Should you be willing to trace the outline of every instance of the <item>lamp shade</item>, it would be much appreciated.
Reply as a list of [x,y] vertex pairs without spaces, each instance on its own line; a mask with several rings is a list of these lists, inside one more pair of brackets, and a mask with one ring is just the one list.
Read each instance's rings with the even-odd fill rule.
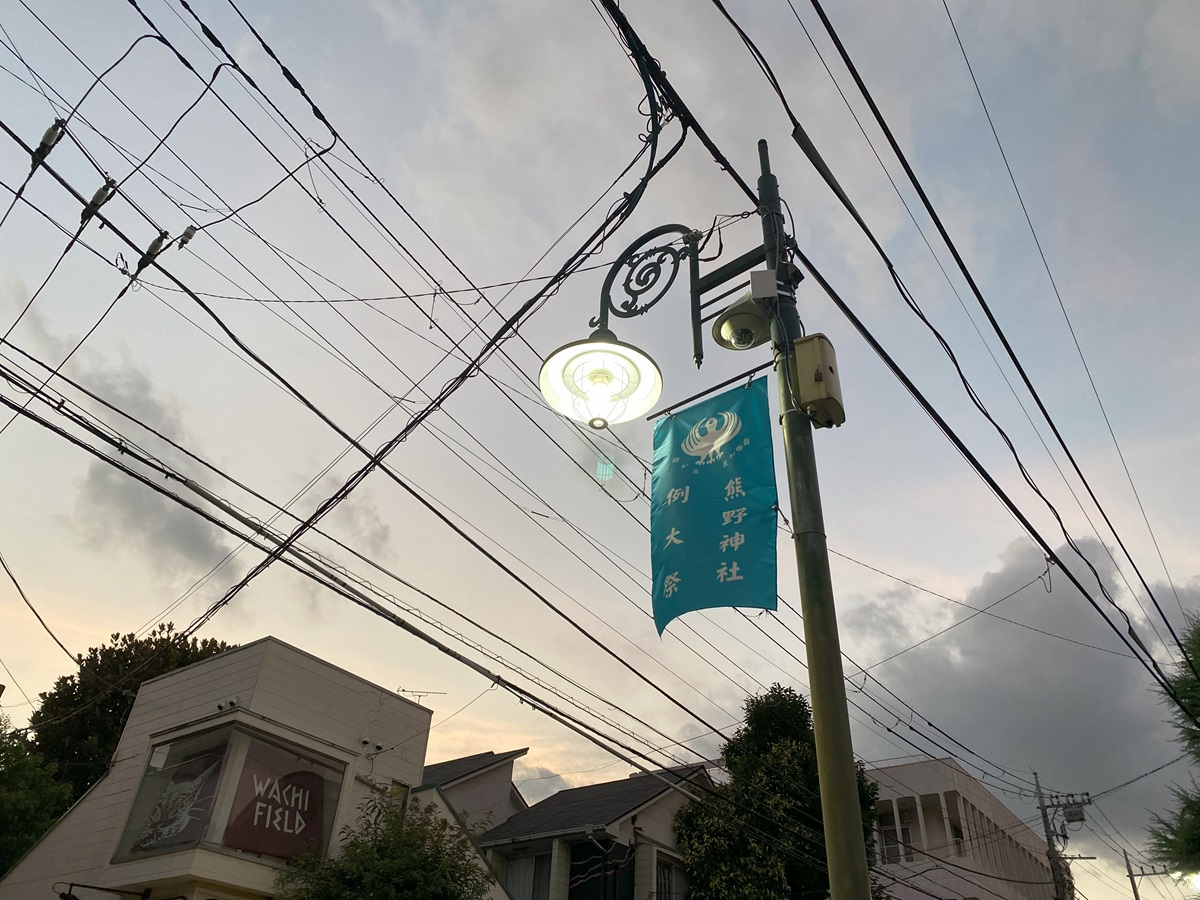
[[661,395],[662,377],[659,368],[649,356],[634,346],[620,342],[610,330],[598,329],[590,338],[570,343],[553,352],[542,365],[539,381],[542,393],[549,406],[559,413],[598,429],[637,418],[649,412]]

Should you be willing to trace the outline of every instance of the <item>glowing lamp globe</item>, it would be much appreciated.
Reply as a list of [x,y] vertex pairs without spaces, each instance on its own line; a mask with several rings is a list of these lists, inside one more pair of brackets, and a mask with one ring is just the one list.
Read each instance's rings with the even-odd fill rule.
[[590,338],[570,343],[553,352],[542,365],[539,380],[542,394],[550,407],[561,414],[597,429],[632,420],[648,413],[660,397],[662,386],[661,372],[655,362],[646,354],[634,346],[618,341],[612,332],[603,328],[595,331]]

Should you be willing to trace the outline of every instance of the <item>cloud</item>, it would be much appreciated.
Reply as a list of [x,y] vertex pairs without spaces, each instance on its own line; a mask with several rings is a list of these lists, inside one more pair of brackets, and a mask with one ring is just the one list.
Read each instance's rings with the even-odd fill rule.
[[562,790],[572,787],[562,776],[542,766],[528,766],[518,760],[514,766],[513,780],[518,789],[529,804],[532,805]]
[[[76,497],[73,523],[80,536],[94,549],[141,556],[161,579],[192,578],[214,566],[233,546],[233,540],[208,522],[101,460],[93,459],[87,465]],[[148,374],[133,365],[107,365],[87,356],[78,380],[109,403],[197,452],[200,445],[189,435],[177,403],[157,392]],[[89,408],[123,433],[140,442],[146,435],[125,419],[88,400]]]
[[[852,696],[885,725],[926,748],[933,756],[958,755],[977,766],[980,760],[926,723],[925,719],[1014,773],[1037,771],[1050,791],[1099,793],[1179,755],[1167,712],[1145,670],[1128,657],[1125,649],[1058,569],[1051,569],[1047,585],[1036,583],[997,605],[993,611],[1030,629],[981,616],[871,671],[919,711],[915,715],[870,681],[866,693],[880,698],[890,713],[863,697]],[[1046,569],[1041,553],[1026,540],[1016,541],[1001,554],[999,568],[986,574],[962,599],[973,607],[982,607],[1021,587]],[[1147,811],[1163,809],[1168,799],[1161,775],[1105,797],[1102,805],[1113,826],[1135,841],[1150,816]],[[915,752],[911,747],[886,744],[879,734],[864,732],[857,736],[856,750],[868,759]],[[847,630],[888,629],[888,618],[870,603],[847,616]],[[1083,544],[1108,589],[1116,594],[1116,573],[1096,541]],[[1020,798],[1000,793],[1000,798],[1024,819],[1037,812],[1027,787]],[[900,623],[882,643],[902,647],[918,630]],[[1200,592],[1194,583],[1181,589],[1185,605],[1195,608]],[[1153,631],[1135,614],[1135,626],[1147,644],[1153,645]],[[1074,837],[1090,846],[1095,839],[1086,831]],[[1085,586],[1095,580],[1073,565]],[[959,609],[953,616],[960,621],[968,612]],[[907,730],[910,723],[929,740]],[[986,781],[995,793],[1005,786]],[[1059,635],[1080,643],[1071,643],[1049,635]]]
[[94,549],[106,551],[114,550],[143,556],[159,576],[175,577],[205,571],[221,559],[231,549],[216,528],[105,463],[96,461],[90,463],[84,475],[76,502],[74,523],[81,535]]
[[1198,99],[1195,86],[1200,77],[1200,59],[1194,50],[1200,43],[1200,9],[1193,3],[1176,1],[1160,4],[1147,24],[1143,37],[1141,60],[1145,75],[1160,109],[1164,112],[1182,117],[1196,112]]

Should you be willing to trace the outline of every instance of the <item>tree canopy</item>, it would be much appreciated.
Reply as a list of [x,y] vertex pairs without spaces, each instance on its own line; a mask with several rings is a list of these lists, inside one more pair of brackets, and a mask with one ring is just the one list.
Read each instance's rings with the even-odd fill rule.
[[68,802],[71,790],[70,786],[57,780],[53,766],[34,753],[26,737],[12,732],[9,719],[0,712],[0,875],[4,874],[41,836],[51,826]]
[[[1175,804],[1173,809],[1153,816],[1149,831],[1151,854],[1171,870],[1186,872],[1200,872],[1200,787],[1193,776],[1188,786],[1176,785],[1173,789]],[[1191,666],[1200,667],[1200,618],[1189,618],[1181,643],[1191,662],[1178,665],[1167,681],[1186,709],[1200,715],[1200,680]],[[1194,764],[1200,762],[1200,729],[1163,689],[1162,698],[1169,706],[1179,740]]]
[[176,633],[172,624],[166,622],[144,636],[112,634],[111,643],[92,648],[77,657],[78,672],[58,678],[51,691],[41,694],[42,705],[30,718],[31,729],[35,732],[34,749],[47,761],[55,765],[62,778],[71,785],[71,802],[79,798],[107,769],[141,682],[232,648],[215,639],[186,640]]
[[[695,900],[818,900],[829,892],[811,711],[807,700],[792,689],[775,684],[765,693],[746,699],[744,722],[722,749],[730,780],[715,787],[702,803],[690,803],[680,810],[675,821],[678,844],[689,879],[689,896]],[[857,784],[866,840],[872,841],[877,786],[867,780],[860,764]]]
[[347,827],[342,834],[343,842],[338,852],[329,856],[311,855],[302,857],[280,875],[278,886],[280,900],[473,900],[483,900],[495,878],[482,866],[474,843],[463,828],[441,816],[435,806],[412,801],[406,808],[383,795],[368,801],[356,827]]

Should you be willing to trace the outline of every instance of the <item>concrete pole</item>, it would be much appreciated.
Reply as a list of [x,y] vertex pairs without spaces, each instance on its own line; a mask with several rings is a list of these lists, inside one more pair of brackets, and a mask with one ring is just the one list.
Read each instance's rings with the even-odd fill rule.
[[1126,867],[1132,890],[1134,900],[1140,900],[1136,879],[1132,869],[1128,854],[1128,852],[1123,850],[1123,853]]
[[[781,280],[772,320],[772,335],[779,389],[783,442],[786,459],[809,675],[810,690],[831,900],[870,900],[870,886],[841,655],[810,420],[793,397],[794,340],[803,336],[796,306],[794,286]],[[761,169],[758,183],[767,267],[777,271],[784,239],[783,219],[777,179],[771,174],[766,141],[758,141]]]
[[1048,858],[1054,883],[1055,900],[1067,900],[1067,894],[1062,869],[1062,865],[1051,828],[1049,817],[1037,773],[1034,772],[1036,797],[1043,822],[1046,841]]

